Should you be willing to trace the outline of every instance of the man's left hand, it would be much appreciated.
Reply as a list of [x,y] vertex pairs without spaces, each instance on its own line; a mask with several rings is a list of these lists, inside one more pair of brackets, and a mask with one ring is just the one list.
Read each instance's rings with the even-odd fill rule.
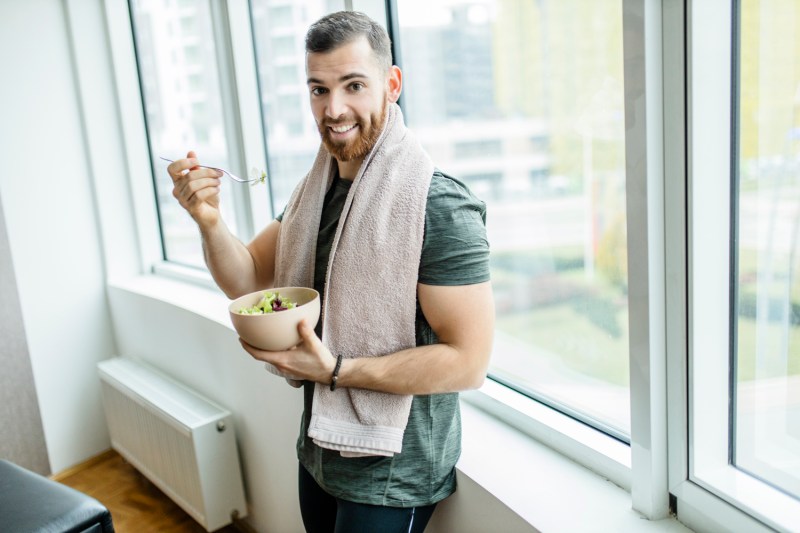
[[302,320],[298,325],[298,329],[302,342],[296,346],[286,351],[268,351],[260,350],[240,339],[241,346],[254,358],[271,364],[282,373],[307,380],[325,384],[329,384],[337,360],[324,345],[306,321]]

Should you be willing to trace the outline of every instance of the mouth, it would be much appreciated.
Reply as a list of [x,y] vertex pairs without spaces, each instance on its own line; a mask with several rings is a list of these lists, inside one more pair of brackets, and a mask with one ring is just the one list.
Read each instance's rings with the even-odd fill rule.
[[328,126],[329,131],[331,132],[333,137],[339,139],[346,137],[351,133],[355,131],[358,126],[358,123],[350,123],[348,124],[344,124],[332,126]]

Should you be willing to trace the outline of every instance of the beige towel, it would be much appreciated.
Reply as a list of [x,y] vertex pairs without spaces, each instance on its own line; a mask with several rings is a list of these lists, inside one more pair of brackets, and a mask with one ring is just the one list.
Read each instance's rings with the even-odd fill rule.
[[[372,151],[367,155],[349,191],[332,245],[326,276],[326,294],[324,299],[322,341],[334,355],[342,354],[344,358],[385,355],[415,346],[416,289],[423,238],[428,189],[434,168],[430,158],[410,131],[406,129],[400,109],[396,104],[389,104],[385,126]],[[331,392],[327,386],[317,384],[314,393],[312,415],[308,434],[319,446],[340,451],[345,456],[368,455],[390,455],[401,452],[403,434],[408,418],[412,397],[365,390],[344,388]],[[322,146],[311,170],[291,196],[283,218],[277,245],[275,285],[312,287],[317,236],[325,194],[333,179],[335,161]]]

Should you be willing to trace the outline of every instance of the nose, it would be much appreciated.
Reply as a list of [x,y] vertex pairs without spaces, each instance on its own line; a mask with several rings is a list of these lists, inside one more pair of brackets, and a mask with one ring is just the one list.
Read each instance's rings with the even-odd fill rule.
[[328,96],[328,100],[326,108],[326,116],[334,120],[344,115],[346,105],[343,97],[334,91],[331,91]]

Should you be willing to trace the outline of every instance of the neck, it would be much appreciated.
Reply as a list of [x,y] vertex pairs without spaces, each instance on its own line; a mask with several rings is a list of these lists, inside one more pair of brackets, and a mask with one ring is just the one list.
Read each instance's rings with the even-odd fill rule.
[[343,179],[349,181],[353,181],[357,174],[363,161],[363,158],[359,158],[348,161],[341,161],[337,160],[339,175],[340,179]]

